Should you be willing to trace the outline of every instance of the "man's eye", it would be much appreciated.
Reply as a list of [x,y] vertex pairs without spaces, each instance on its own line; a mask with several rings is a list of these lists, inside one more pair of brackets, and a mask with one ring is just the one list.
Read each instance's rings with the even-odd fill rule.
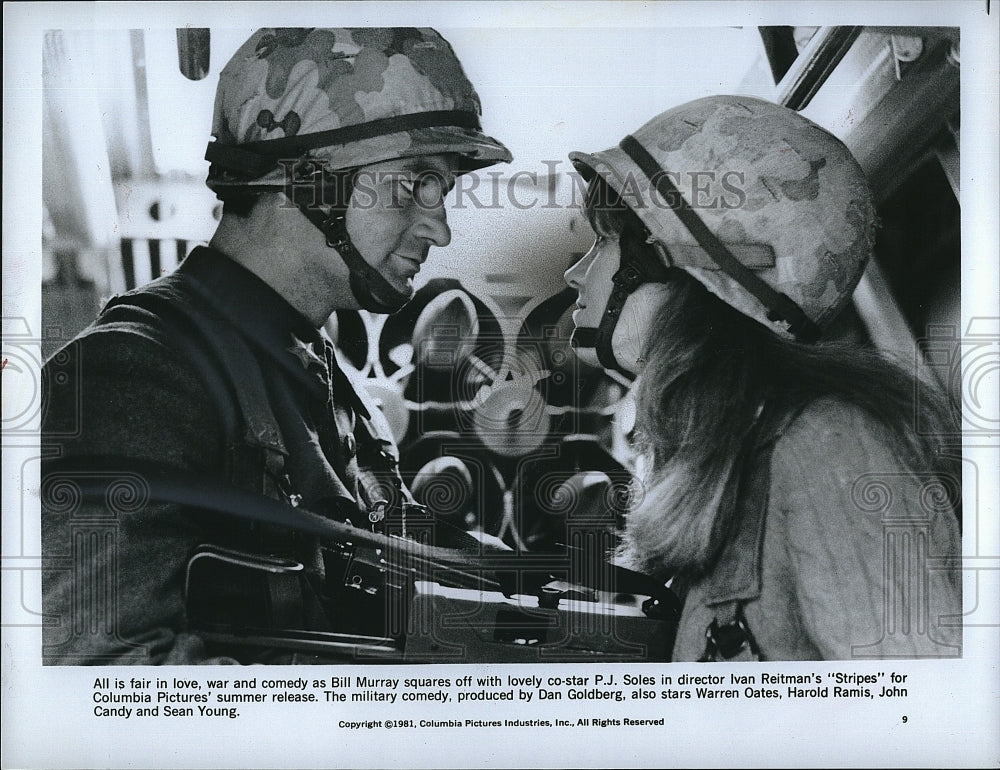
[[435,178],[431,175],[422,175],[414,178],[408,178],[400,180],[400,186],[403,191],[410,196],[419,195],[428,196],[432,194]]
[[412,188],[414,195],[419,198],[421,202],[427,205],[435,205],[443,201],[448,192],[448,186],[441,176],[433,173],[427,173],[417,178]]

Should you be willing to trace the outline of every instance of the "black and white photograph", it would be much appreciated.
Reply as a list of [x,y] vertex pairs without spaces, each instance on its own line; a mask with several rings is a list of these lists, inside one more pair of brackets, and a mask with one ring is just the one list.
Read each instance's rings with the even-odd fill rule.
[[1000,450],[999,7],[969,2],[161,3],[9,3],[4,6],[3,472],[3,767],[484,767],[746,766],[996,766],[1000,759],[998,454]]

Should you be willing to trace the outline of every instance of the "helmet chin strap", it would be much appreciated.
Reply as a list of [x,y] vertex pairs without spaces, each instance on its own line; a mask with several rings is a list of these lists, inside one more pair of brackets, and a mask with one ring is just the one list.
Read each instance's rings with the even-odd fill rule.
[[[349,270],[349,284],[353,295],[363,309],[378,313],[389,314],[397,312],[411,299],[411,293],[398,291],[376,269],[366,262],[355,247],[347,229],[346,220],[347,205],[336,206],[326,215],[314,203],[314,190],[310,187],[294,186],[291,199],[302,214],[325,235],[327,247],[336,249]],[[345,186],[343,200],[350,201],[353,185],[349,180]]]
[[578,327],[571,337],[571,344],[574,348],[581,347],[594,348],[599,362],[604,368],[616,371],[630,379],[635,378],[635,373],[622,366],[615,356],[613,345],[613,333],[617,326],[624,304],[631,292],[645,281],[637,280],[640,273],[630,266],[622,266],[613,277],[614,287],[603,312],[598,327]]
[[578,327],[571,333],[570,344],[574,349],[587,348],[595,349],[599,363],[606,370],[614,370],[630,381],[634,380],[636,375],[619,364],[610,345],[604,339],[610,339],[617,321],[602,319],[601,327],[609,327],[610,331],[605,335],[601,335],[601,328],[595,327]]
[[640,286],[646,283],[663,283],[670,279],[667,265],[672,264],[669,255],[661,244],[647,240],[664,262],[653,260],[645,249],[629,249],[629,258],[622,254],[622,265],[612,278],[613,288],[601,317],[598,327],[576,327],[569,341],[574,348],[594,348],[599,362],[604,368],[619,372],[630,380],[635,378],[635,373],[622,366],[615,356],[613,345],[613,335],[628,297]]

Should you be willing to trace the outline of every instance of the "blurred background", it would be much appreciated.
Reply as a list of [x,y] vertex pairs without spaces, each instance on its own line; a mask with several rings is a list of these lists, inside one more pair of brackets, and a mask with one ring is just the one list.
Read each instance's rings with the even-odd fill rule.
[[[581,197],[566,156],[570,150],[599,151],[670,106],[710,94],[743,92],[791,106],[840,137],[858,158],[874,187],[882,224],[875,259],[836,328],[836,334],[878,347],[928,371],[959,402],[960,380],[949,367],[914,357],[927,339],[954,339],[960,319],[959,92],[960,45],[958,29],[934,27],[772,27],[642,29],[438,29],[455,49],[482,100],[484,132],[502,140],[515,154],[514,164],[464,179],[448,200],[452,245],[435,250],[419,275],[417,298],[392,318],[340,310],[326,326],[346,365],[358,370],[383,408],[401,446],[404,474],[418,498],[456,525],[493,533],[519,549],[552,550],[572,541],[574,530],[614,529],[630,495],[628,383],[578,363],[568,347],[574,292],[567,291],[561,274],[589,248],[593,236],[578,207]],[[43,354],[47,357],[94,319],[105,299],[170,272],[193,246],[209,240],[222,209],[204,183],[217,73],[252,29],[51,30],[43,38]]]

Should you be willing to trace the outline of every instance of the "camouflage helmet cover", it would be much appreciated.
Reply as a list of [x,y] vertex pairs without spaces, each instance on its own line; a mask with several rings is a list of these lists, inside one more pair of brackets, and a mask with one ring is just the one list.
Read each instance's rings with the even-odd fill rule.
[[[680,105],[650,120],[632,135],[667,174],[710,231],[727,246],[736,259],[771,288],[788,296],[820,327],[831,321],[850,299],[873,250],[876,217],[869,187],[859,165],[841,141],[793,110],[763,100],[740,96],[711,96]],[[674,264],[689,273],[725,302],[784,337],[793,337],[784,321],[769,319],[769,309],[711,260],[630,155],[619,146],[596,154],[570,153],[571,161],[587,180],[598,173],[637,214],[654,239],[664,246]],[[704,196],[692,191],[710,189],[723,193]]]
[[[300,29],[265,28],[257,31],[241,46],[221,72],[216,96],[211,143],[206,157],[213,162],[207,184],[214,190],[233,186],[280,187],[285,181],[285,171],[268,145],[256,144],[277,139],[299,138],[351,127],[362,129],[358,135],[301,151],[283,150],[282,159],[310,158],[329,170],[344,170],[389,160],[428,154],[457,153],[461,172],[512,160],[506,146],[479,131],[480,101],[450,45],[435,30],[410,28]],[[446,111],[459,116],[459,120],[397,129],[391,119]]]

